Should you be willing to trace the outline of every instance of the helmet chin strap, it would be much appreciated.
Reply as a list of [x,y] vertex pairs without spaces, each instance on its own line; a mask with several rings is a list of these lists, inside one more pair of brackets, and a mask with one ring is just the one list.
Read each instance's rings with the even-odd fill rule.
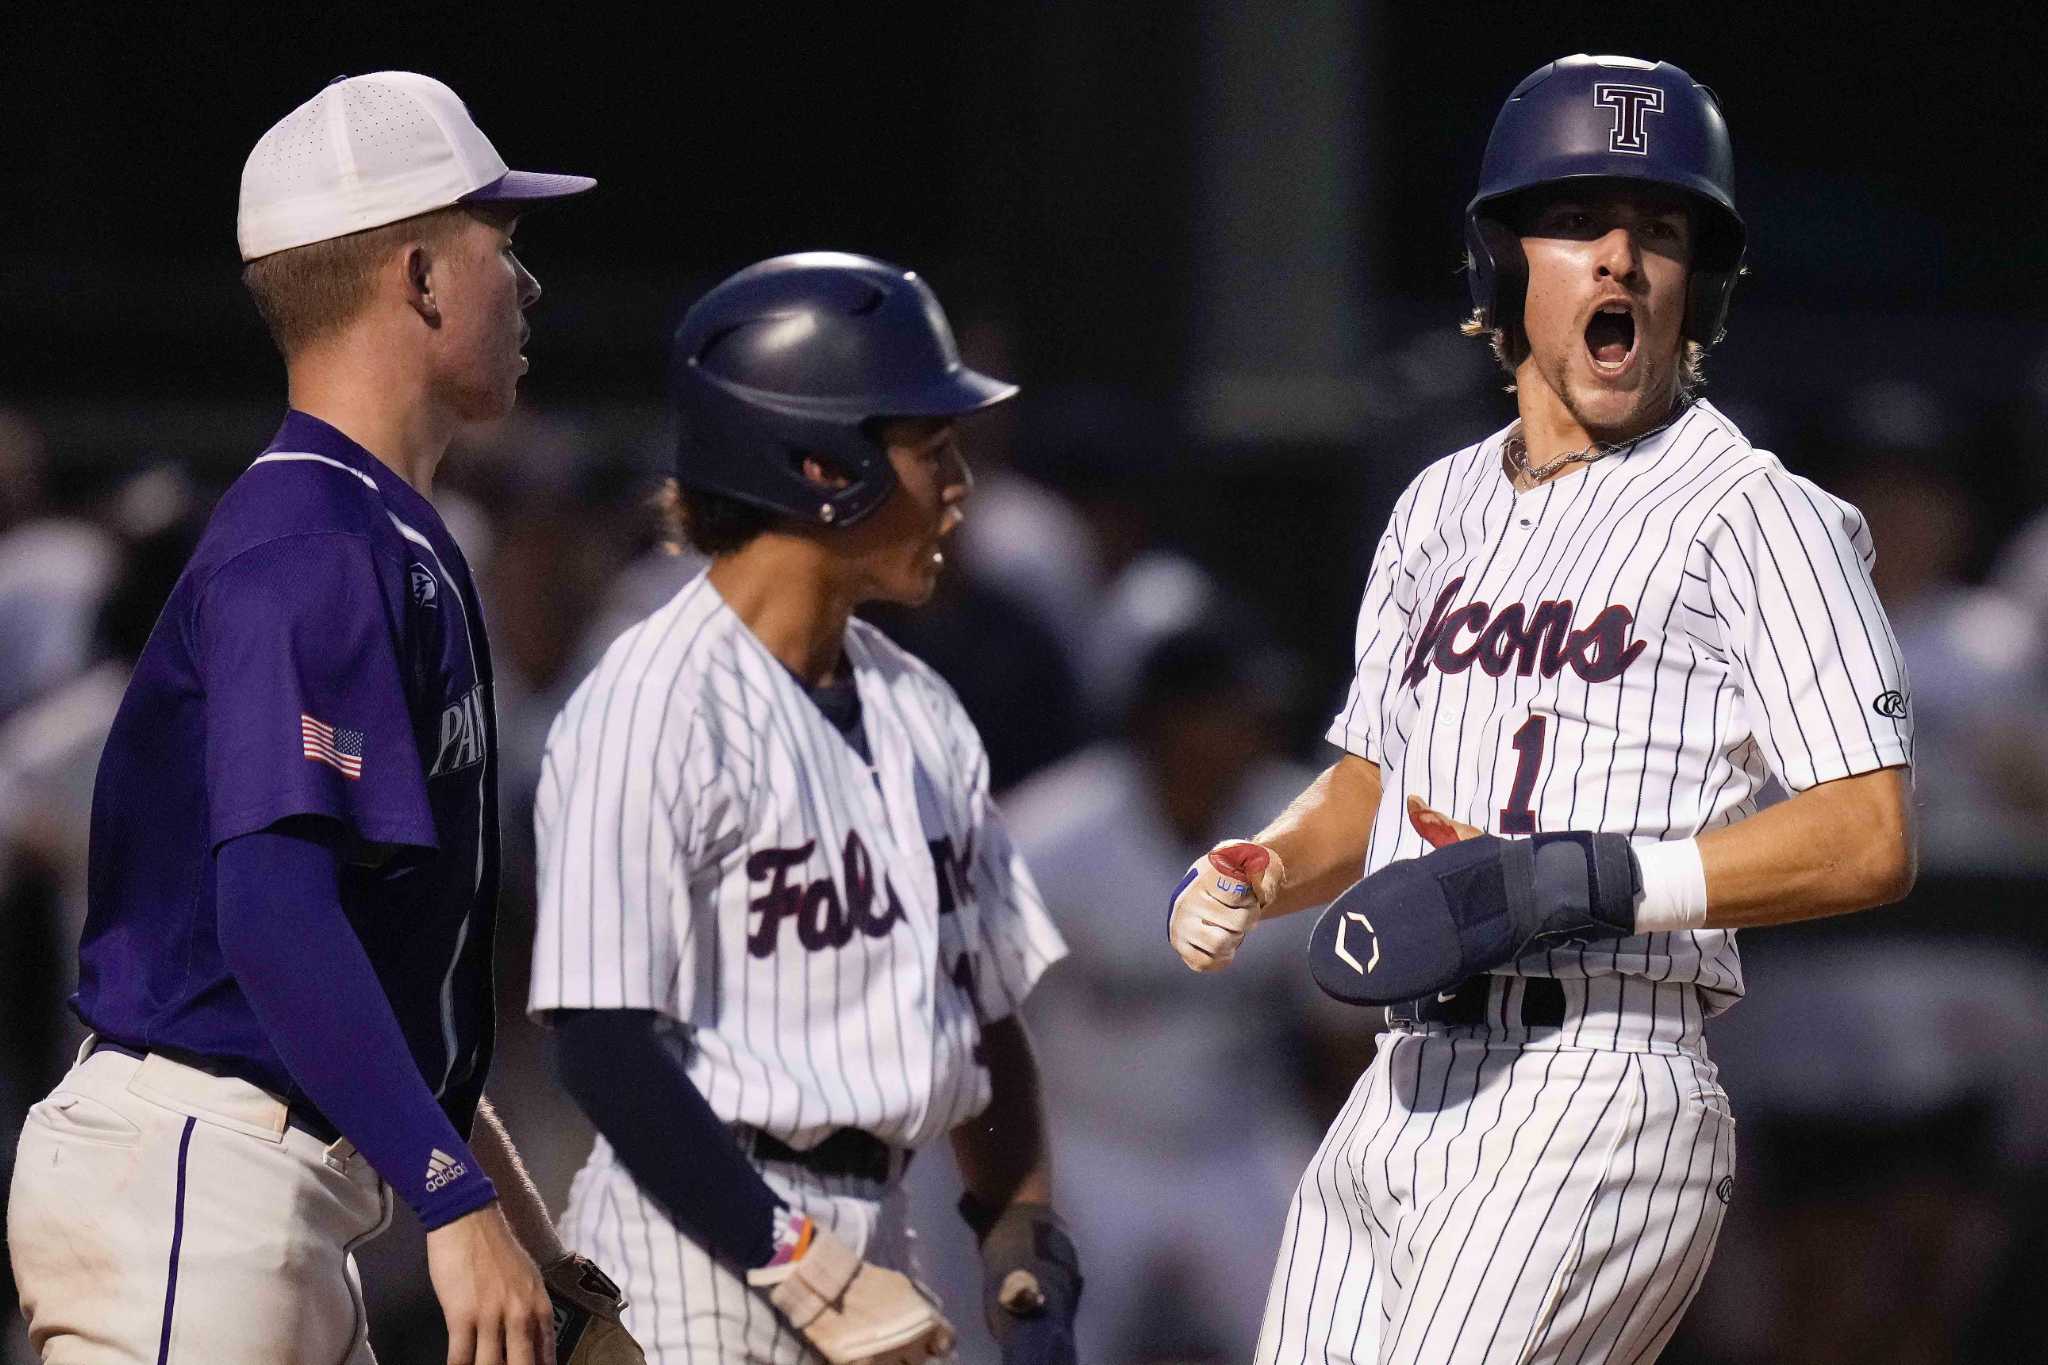
[[1576,462],[1589,464],[1625,451],[1671,427],[1689,408],[1692,400],[1682,399],[1675,402],[1670,412],[1662,422],[1624,441],[1614,442],[1597,441],[1579,450],[1565,452],[1538,466],[1529,465],[1526,444],[1519,427],[1509,435],[1505,443],[1503,454],[1513,473],[1535,485],[1568,464]]

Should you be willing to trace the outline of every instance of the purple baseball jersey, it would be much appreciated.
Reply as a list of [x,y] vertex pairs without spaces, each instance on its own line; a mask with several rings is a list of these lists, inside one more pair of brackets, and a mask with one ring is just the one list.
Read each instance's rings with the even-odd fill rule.
[[223,960],[216,930],[213,853],[223,842],[297,816],[325,817],[348,831],[340,895],[425,1079],[459,1131],[469,1131],[494,1038],[491,960],[498,873],[495,740],[489,652],[473,582],[463,557],[431,504],[382,463],[331,426],[294,410],[267,449],[225,494],[145,647],[111,730],[97,776],[92,815],[88,911],[74,1010],[100,1035],[236,1075],[296,1100],[300,1095]]

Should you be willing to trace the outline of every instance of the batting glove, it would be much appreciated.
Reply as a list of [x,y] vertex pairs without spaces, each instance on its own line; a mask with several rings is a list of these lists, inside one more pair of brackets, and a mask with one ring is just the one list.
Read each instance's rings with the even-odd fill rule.
[[1221,970],[1230,963],[1246,935],[1279,891],[1284,879],[1284,866],[1278,854],[1264,845],[1243,841],[1223,841],[1193,864],[1177,886],[1169,904],[1169,940],[1188,968],[1200,972]]
[[914,1365],[949,1354],[954,1344],[953,1330],[926,1289],[906,1275],[865,1262],[849,1245],[813,1222],[803,1254],[792,1260],[747,1272],[747,1278],[831,1365]]

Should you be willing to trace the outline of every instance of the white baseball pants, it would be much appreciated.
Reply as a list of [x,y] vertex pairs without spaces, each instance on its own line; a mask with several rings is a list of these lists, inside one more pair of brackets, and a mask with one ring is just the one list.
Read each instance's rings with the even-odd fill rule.
[[20,1139],[7,1213],[7,1234],[31,1342],[48,1365],[374,1365],[353,1250],[389,1225],[389,1189],[344,1140],[331,1147],[286,1124],[284,1102],[247,1082],[217,1077],[155,1055],[143,1060],[109,1051],[89,1055],[90,1039],[78,1062],[53,1092],[30,1110]]
[[1490,1038],[1485,1028],[1391,1031],[1300,1181],[1284,1232],[1255,1359],[1261,1365],[1423,1365],[1509,1362],[1644,1365],[1663,1349],[1704,1276],[1732,1189],[1735,1124],[1704,1048],[1624,1051],[1539,1046]]

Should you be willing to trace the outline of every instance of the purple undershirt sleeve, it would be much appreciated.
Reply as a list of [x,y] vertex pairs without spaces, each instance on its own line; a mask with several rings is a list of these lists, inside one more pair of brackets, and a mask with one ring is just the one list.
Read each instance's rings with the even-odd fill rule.
[[225,841],[216,852],[217,925],[223,957],[278,1055],[308,1099],[349,1140],[429,1231],[495,1200],[495,1188],[432,1094],[418,1068],[385,993],[340,901],[338,856],[330,841],[342,833],[333,823],[305,817]]

